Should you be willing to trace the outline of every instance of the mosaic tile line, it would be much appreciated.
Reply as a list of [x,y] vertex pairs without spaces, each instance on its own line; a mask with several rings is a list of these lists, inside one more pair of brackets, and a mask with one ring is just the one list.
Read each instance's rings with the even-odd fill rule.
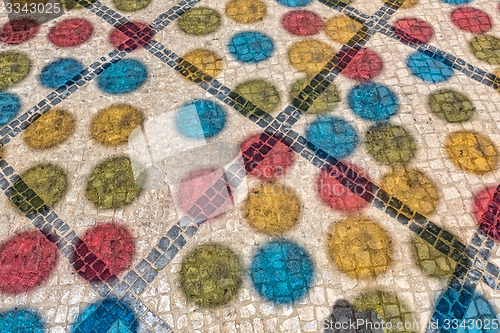
[[[132,50],[119,51],[115,49],[109,53],[85,68],[77,75],[71,79],[62,86],[49,93],[46,97],[26,112],[19,115],[7,124],[0,128],[0,147],[4,146],[42,115],[50,110],[59,103],[73,94],[81,87],[100,75],[107,66],[126,57]],[[201,0],[192,0],[190,1],[182,0],[162,14],[155,20],[151,26],[156,34],[166,28],[187,10],[196,5]],[[85,6],[89,10],[105,20],[113,26],[118,27],[122,24],[130,21],[98,1],[91,3],[86,0],[76,0],[81,4]],[[137,33],[130,32],[129,36],[135,36]],[[127,31],[121,31],[127,34]]]
[[[376,32],[380,33],[414,49],[466,75],[476,81],[491,87],[497,91],[500,87],[500,78],[480,68],[469,63],[468,62],[445,51],[435,47],[430,44],[419,41],[413,38],[404,32],[391,26],[385,17],[385,13],[378,11],[372,16],[367,15],[350,6],[338,7],[337,1],[329,0],[319,0],[319,2],[331,8],[341,12],[375,30]],[[379,19],[374,19],[374,17],[379,17]],[[398,34],[395,33],[397,30]]]
[[[33,225],[41,231],[49,241],[53,242],[79,274],[87,274],[89,270],[96,274],[105,271],[101,264],[102,263],[95,254],[88,251],[84,262],[79,265],[74,261],[75,245],[80,244],[79,248],[86,247],[85,243],[77,236],[75,231],[58,216],[55,211],[45,205],[42,199],[22,181],[21,177],[15,171],[4,159],[0,159],[0,187],[10,201],[21,202],[14,199],[16,197],[21,197],[23,202],[27,204],[29,211],[25,214],[31,221]],[[111,288],[117,283],[116,279],[112,279],[104,281],[100,279],[89,284],[100,296],[113,299],[122,300],[131,305],[133,309],[139,309],[140,311],[135,313],[145,329],[139,332],[148,332],[148,329],[154,329],[156,324],[157,326],[168,330],[157,330],[154,332],[168,332],[171,328],[164,323],[146,307],[142,303],[138,298],[141,293],[130,293],[143,288],[140,282],[149,279],[150,272],[143,272],[143,274],[136,275],[136,281],[130,281],[130,277],[126,280],[130,282],[130,291],[124,290],[121,295],[117,292],[110,292]],[[103,292],[107,288],[108,292]]]
[[42,100],[26,112],[19,115],[0,129],[0,147],[4,146],[42,115],[47,112],[77,91],[78,89],[94,79],[101,73],[105,67],[124,58],[127,53],[114,50],[107,55],[100,58],[71,79],[66,84],[51,92]]
[[[473,237],[471,243],[467,246],[464,257],[458,262],[454,273],[447,287],[438,300],[426,332],[431,332],[436,331],[435,326],[442,330],[446,319],[455,319],[462,322],[472,301],[472,297],[477,286],[480,280],[495,289],[494,282],[491,278],[491,274],[498,275],[498,271],[491,267],[490,258],[497,245],[494,239],[488,235],[494,236],[491,229],[496,228],[497,224],[500,219],[500,184],[496,190],[495,194],[488,204],[488,209],[483,215],[481,224],[478,230]],[[456,332],[455,328],[451,327],[449,332]],[[431,323],[435,323],[434,327]]]
[[[152,41],[146,48],[153,54],[185,76],[189,76],[191,80],[221,101],[234,108],[240,113],[259,125],[269,136],[279,136],[281,141],[317,167],[331,173],[352,192],[366,200],[408,228],[426,241],[440,252],[459,262],[463,256],[466,246],[451,233],[439,227],[424,216],[412,210],[406,205],[396,198],[392,197],[373,183],[358,175],[355,171],[316,147],[296,132],[290,129],[284,132],[280,128],[281,124],[272,117],[256,107],[251,103],[216,80],[210,77],[169,50],[165,50],[162,44]],[[263,154],[257,153],[257,162],[263,159]],[[492,278],[498,283],[498,277],[489,274],[488,278]]]

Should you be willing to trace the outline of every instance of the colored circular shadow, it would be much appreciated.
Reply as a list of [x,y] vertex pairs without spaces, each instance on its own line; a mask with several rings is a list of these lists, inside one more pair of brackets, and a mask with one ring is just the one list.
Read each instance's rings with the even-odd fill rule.
[[410,168],[399,167],[390,171],[383,176],[380,185],[380,187],[389,194],[408,206],[413,211],[425,216],[432,214],[436,209],[440,198],[439,191],[433,180],[424,173],[418,170]]
[[235,92],[243,97],[249,101],[254,105],[267,113],[271,113],[275,111],[279,105],[280,101],[280,97],[279,93],[277,89],[274,85],[269,82],[265,80],[250,80],[239,84],[235,87]]
[[[276,139],[272,137],[268,139],[268,135],[264,134],[266,141],[263,141],[262,134],[256,134],[249,137],[242,142],[240,146],[240,150],[243,156],[246,171],[248,175],[259,178],[259,179],[269,181],[275,180],[285,174],[294,162],[294,154],[290,147],[279,141],[275,143]],[[254,145],[258,147],[262,144],[262,147],[258,148],[258,151],[263,153],[266,152],[262,159],[258,161],[254,160],[254,156],[263,154],[257,153],[257,148],[253,148]]]
[[334,117],[321,117],[312,123],[307,127],[306,134],[307,140],[318,148],[326,152],[332,156],[339,159],[346,157],[352,154],[358,145],[358,136],[353,126],[343,119]]
[[427,242],[418,236],[414,236],[412,239],[412,246],[411,246],[413,257],[417,265],[426,276],[443,279],[449,276],[455,272],[456,262],[437,250]]
[[[456,332],[459,333],[498,333],[499,329],[494,324],[488,328],[486,323],[493,323],[498,321],[498,317],[492,305],[488,301],[485,297],[475,292],[472,296],[472,301],[466,311],[463,321],[467,323],[476,323],[471,329],[468,324],[464,329],[463,325],[459,326]],[[484,325],[481,328],[481,322]]]
[[[190,52],[183,56],[183,59],[188,62],[195,67],[211,77],[215,77],[222,71],[223,67],[223,62],[222,58],[215,53],[209,50],[198,49]],[[186,74],[187,79],[192,80],[198,80],[198,75],[193,76],[190,74]]]
[[309,36],[317,34],[321,29],[323,24],[321,19],[318,15],[313,12],[305,10],[298,10],[289,12],[283,16],[282,21],[283,26],[290,34],[298,36]]
[[268,59],[274,51],[274,44],[271,38],[262,33],[253,31],[239,33],[233,36],[228,44],[229,52],[238,60],[245,63],[257,63]]
[[17,333],[21,332],[32,333],[43,333],[46,331],[44,323],[42,319],[34,310],[28,309],[16,309],[0,313],[0,332],[5,333]]
[[210,34],[216,31],[221,25],[221,15],[215,10],[210,8],[204,7],[197,7],[188,10],[178,18],[178,23],[180,30],[187,34],[197,36],[201,36]]
[[59,109],[51,109],[29,125],[23,133],[23,140],[28,146],[34,149],[48,149],[56,146],[64,142],[74,133],[75,125],[75,119],[71,113],[65,110]]
[[153,0],[113,0],[113,2],[117,10],[127,12],[134,12],[142,9],[147,7],[151,2]]
[[277,239],[269,242],[258,249],[252,260],[251,267],[251,279],[256,290],[263,297],[277,304],[289,304],[299,300],[307,293],[311,286],[314,275],[314,266],[311,258],[307,251],[294,242],[284,239]]
[[262,1],[258,0],[233,0],[227,3],[226,10],[226,15],[231,19],[239,23],[246,24],[256,23],[257,22],[262,21],[267,14],[267,8],[266,4]]
[[[498,325],[493,324],[499,320],[492,306],[485,297],[474,291],[474,292],[467,294],[466,298],[462,297],[468,304],[467,308],[460,308],[461,314],[460,319],[456,319],[454,314],[451,315],[450,322],[459,322],[450,327],[446,327],[446,321],[440,321],[436,330],[441,332],[448,331],[455,327],[454,332],[461,333],[499,333]],[[440,317],[448,315],[450,304],[450,298],[456,299],[456,295],[452,290],[448,289],[441,296],[437,301],[433,310],[435,314],[439,315]]]
[[441,0],[441,2],[442,2],[455,5],[461,5],[466,4],[471,2],[473,0]]
[[417,148],[416,149],[415,139],[408,133],[404,127],[387,123],[372,125],[367,131],[365,137],[365,144],[369,154],[377,161],[380,163],[394,167],[408,165],[415,156]]
[[[206,219],[218,216],[229,210],[233,204],[232,200],[231,189],[222,170],[214,170],[209,168],[205,168],[190,172],[184,177],[180,181],[175,198],[175,202],[179,207],[181,211],[193,219]],[[207,193],[214,193],[211,202],[207,202],[199,203],[200,198],[206,198]]]
[[0,91],[11,87],[17,84],[23,80],[29,74],[31,67],[31,61],[28,56],[22,53],[7,51],[5,52],[0,52],[0,73],[2,73],[2,76],[0,76]]
[[16,294],[26,292],[41,285],[51,274],[54,270],[58,259],[58,250],[55,244],[50,242],[39,230],[20,232],[0,245],[0,292],[8,294]]
[[140,22],[125,22],[119,26],[114,29],[111,33],[109,39],[110,43],[117,49],[121,51],[132,51],[142,47],[146,44],[152,39],[153,35],[153,31],[147,24]]
[[483,174],[496,169],[498,162],[498,151],[494,143],[485,136],[479,133],[467,131],[460,131],[449,134],[445,144],[445,148],[448,156],[459,169],[477,174]]
[[142,191],[140,185],[144,180],[144,175],[140,174],[134,175],[130,159],[126,157],[117,157],[105,161],[96,166],[88,179],[86,190],[86,196],[88,200],[95,204],[96,207],[106,209],[114,209],[123,207],[132,203],[138,198]]
[[454,9],[451,13],[451,19],[454,24],[460,29],[469,32],[477,34],[483,34],[491,30],[493,25],[490,16],[486,13],[478,9],[471,7],[462,7]]
[[487,35],[481,35],[476,37],[475,37],[469,42],[469,46],[471,51],[478,59],[486,62],[493,65],[500,65],[500,39],[493,36]]
[[413,75],[422,80],[427,82],[434,83],[438,83],[448,81],[452,77],[454,73],[452,68],[435,59],[420,52],[417,52],[410,55],[407,59],[407,65]]
[[79,315],[72,326],[71,333],[95,332],[120,333],[134,333],[138,332],[138,322],[136,316],[129,306],[122,301],[108,298],[92,304],[86,308]]
[[378,83],[364,83],[356,86],[349,92],[348,97],[349,106],[357,116],[363,119],[377,122],[386,121],[396,114],[399,109],[399,103],[395,94],[387,87]]
[[111,94],[124,94],[132,92],[140,88],[145,82],[148,76],[148,72],[146,66],[140,61],[132,59],[124,59],[113,63],[98,76],[97,83],[99,88],[105,92]]
[[[87,230],[80,242],[76,246],[76,250],[73,254],[73,265],[80,275],[87,280],[91,281],[95,280],[104,281],[117,276],[129,267],[133,259],[135,247],[133,236],[127,228],[117,223],[102,223]],[[80,271],[84,262],[93,267],[90,271]]]
[[301,204],[298,197],[293,189],[285,186],[273,183],[266,183],[254,189],[250,190],[247,198],[245,202],[244,211],[245,216],[251,227],[262,233],[270,235],[279,235],[291,229],[298,224],[301,210]]
[[395,30],[395,34],[405,40],[413,43],[418,42],[423,43],[427,43],[433,38],[434,34],[434,30],[430,24],[418,18],[409,17],[407,18],[403,18],[396,21],[393,26]]
[[381,58],[376,53],[369,49],[363,48],[357,52],[357,53],[341,73],[345,76],[353,80],[363,82],[368,81],[373,79],[381,73],[383,69],[383,63]]
[[330,258],[336,267],[345,274],[352,278],[359,279],[365,279],[374,278],[386,272],[392,262],[392,241],[387,231],[375,221],[369,218],[362,216],[349,216],[340,221],[333,223],[330,229],[328,237],[328,253]]
[[[339,104],[341,100],[339,91],[336,85],[332,83],[317,97],[309,108],[306,113],[309,114],[322,114],[333,111]],[[292,100],[298,96],[301,92],[305,91],[307,92],[312,91],[313,87],[309,86],[314,77],[304,77],[306,78],[299,79],[293,83],[290,92],[290,100]]]
[[48,35],[48,38],[51,43],[58,47],[72,47],[80,45],[84,43],[89,40],[92,35],[93,31],[93,27],[92,23],[84,19],[78,18],[74,18],[72,19],[67,19],[57,24],[56,26],[52,27]]
[[431,112],[449,123],[461,123],[470,120],[476,110],[471,101],[464,95],[458,92],[448,89],[441,89],[429,95],[428,102]]
[[496,186],[491,186],[482,189],[474,195],[473,199],[472,208],[472,213],[475,221],[479,226],[483,221],[482,216],[487,212],[489,203],[493,200],[493,197],[496,192]]
[[77,75],[83,70],[83,65],[77,60],[73,58],[61,58],[44,66],[39,77],[42,85],[48,88],[55,89],[63,85]]
[[22,18],[20,19],[12,20],[4,24],[0,31],[0,41],[6,44],[14,44],[14,45],[23,43],[35,37],[39,30],[39,26],[36,21],[26,18]]
[[334,53],[333,49],[326,43],[316,40],[303,40],[293,44],[289,50],[288,54],[289,60],[293,67],[298,70],[306,73],[312,75],[318,74],[333,57]]
[[276,0],[283,5],[290,7],[300,7],[305,6],[311,3],[314,0]]
[[341,44],[345,44],[349,42],[365,25],[345,15],[337,15],[329,19],[325,24],[325,32],[328,37],[334,41]]
[[407,332],[409,333],[414,331],[405,329],[405,324],[410,325],[414,325],[415,321],[414,317],[407,306],[395,294],[378,290],[368,290],[363,292],[354,299],[353,304],[359,311],[371,310],[375,310],[385,327],[392,326],[391,333]]
[[138,127],[142,125],[144,121],[144,117],[141,111],[132,105],[126,104],[115,104],[103,109],[92,119],[90,131],[93,139],[100,144],[107,146],[117,146],[128,142],[128,139],[131,133]]
[[[340,182],[334,175],[322,170],[319,175],[316,183],[318,194],[322,202],[323,202],[333,209],[347,214],[359,211],[370,204],[367,201],[361,197],[361,190],[353,192]],[[354,176],[354,172],[360,177],[367,179],[367,177],[364,171],[358,167],[347,163],[343,163],[349,166],[351,170],[346,171],[347,177]],[[371,190],[371,186],[367,184],[365,187],[367,190]]]
[[21,106],[19,97],[16,95],[8,93],[0,93],[0,126],[6,124],[11,120],[17,115],[19,111]]
[[235,253],[229,247],[214,243],[201,245],[197,247],[183,258],[180,274],[180,286],[189,301],[200,307],[207,308],[212,308],[221,306],[227,304],[236,297],[242,284],[243,268],[241,261]]
[[21,175],[21,178],[27,186],[35,192],[44,202],[47,206],[52,207],[61,201],[66,193],[67,192],[68,184],[66,172],[61,167],[49,163],[45,164],[41,164],[30,168]]
[[176,128],[184,136],[195,139],[202,139],[214,137],[222,131],[226,123],[226,113],[223,107],[216,103],[209,100],[196,100],[182,106],[176,114]]

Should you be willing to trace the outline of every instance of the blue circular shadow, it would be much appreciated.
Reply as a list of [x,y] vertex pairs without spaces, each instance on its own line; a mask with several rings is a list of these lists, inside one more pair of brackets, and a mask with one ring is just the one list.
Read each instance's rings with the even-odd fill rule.
[[45,332],[43,321],[39,315],[33,310],[29,309],[16,309],[9,311],[0,313],[0,332],[5,333],[16,333],[20,332],[41,333]]
[[78,74],[83,70],[83,65],[77,60],[73,58],[61,58],[43,67],[39,78],[42,84],[43,85],[48,88],[55,89],[63,85],[68,81]]
[[399,103],[395,94],[387,87],[378,83],[363,83],[355,87],[349,92],[348,99],[349,106],[357,116],[363,119],[377,122],[386,121],[397,113],[399,109]]
[[232,37],[228,45],[229,51],[237,60],[246,63],[257,63],[268,59],[274,51],[274,44],[271,38],[262,33],[253,31],[239,33]]
[[314,274],[314,266],[310,256],[304,249],[294,242],[282,239],[271,241],[258,249],[252,260],[251,267],[251,279],[255,288],[260,295],[269,300],[275,303],[282,304],[289,304],[302,298],[310,288]]
[[190,138],[197,139],[210,138],[220,133],[225,126],[226,122],[226,113],[221,105],[209,100],[196,100],[182,106],[176,114],[176,126],[179,132],[183,135]]
[[335,117],[321,117],[309,125],[306,130],[306,137],[308,141],[332,156],[339,159],[346,157],[353,153],[357,146],[359,141],[357,133],[353,126],[343,119]]
[[311,3],[314,0],[278,0],[278,2],[286,6],[291,7],[300,7],[305,6]]
[[132,92],[140,88],[146,81],[148,74],[146,66],[140,61],[132,59],[123,59],[112,64],[101,73],[97,79],[98,87],[104,91],[111,94],[124,94]]
[[407,65],[411,72],[417,77],[424,81],[432,83],[436,83],[448,81],[454,74],[454,70],[449,66],[427,55],[420,52],[417,52],[410,55],[407,59]]
[[18,96],[13,94],[7,93],[0,93],[0,126],[7,123],[15,117],[18,113],[20,109],[20,100]]
[[132,310],[124,303],[122,301],[111,299],[105,299],[89,306],[78,316],[72,327],[71,333],[86,333],[90,332],[103,333],[133,333],[137,332],[138,324],[136,317]]

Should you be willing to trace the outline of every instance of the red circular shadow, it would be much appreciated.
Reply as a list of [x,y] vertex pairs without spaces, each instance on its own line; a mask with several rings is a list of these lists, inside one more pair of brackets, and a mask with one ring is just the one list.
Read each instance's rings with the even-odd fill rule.
[[3,43],[10,44],[20,44],[29,40],[36,36],[39,30],[39,26],[36,21],[30,19],[24,18],[19,19],[8,22],[1,28],[0,33],[0,39]]
[[55,244],[49,241],[44,234],[37,230],[20,233],[11,238],[0,245],[0,292],[12,294],[25,292],[38,286],[48,278],[53,271],[56,265],[58,257],[58,250]]
[[400,37],[410,42],[415,43],[427,43],[431,40],[434,35],[434,30],[431,25],[424,21],[420,19],[414,18],[403,18],[395,22],[393,26],[395,30],[395,34]]
[[454,9],[451,13],[451,19],[454,24],[462,30],[473,33],[478,34],[486,33],[492,29],[492,22],[490,16],[486,13],[478,9],[471,7],[462,7]]
[[89,229],[78,243],[72,258],[74,269],[84,278],[89,281],[105,281],[113,277],[115,277],[128,268],[133,259],[135,246],[133,237],[127,228],[117,223],[107,222],[98,225]]
[[[325,171],[321,171],[319,175],[316,183],[319,196],[322,201],[336,211],[340,211],[346,213],[352,213],[360,210],[368,205],[369,203],[341,183],[333,176]],[[354,166],[354,165],[342,162],[359,175],[369,181],[364,171],[358,167]]]
[[294,154],[291,148],[274,138],[266,134],[257,134],[245,139],[240,146],[240,150],[243,156],[246,171],[250,175],[266,181],[274,180],[284,175],[292,164],[294,163]]
[[131,51],[143,46],[151,40],[153,36],[153,32],[151,28],[146,24],[141,22],[126,22],[121,25],[113,30],[110,36],[110,43],[117,49],[121,51]]
[[288,13],[283,17],[282,22],[283,27],[291,34],[299,36],[308,36],[317,34],[321,30],[323,23],[320,17],[316,14],[310,11],[304,10],[296,10]]
[[225,212],[232,207],[232,197],[230,187],[224,176],[223,169],[215,170],[207,168],[191,172],[182,179],[177,190],[176,201],[183,213],[196,220],[215,217]]
[[364,48],[359,51],[345,68],[342,72],[343,75],[353,80],[363,82],[371,80],[380,74],[383,68],[383,63],[381,58],[374,52],[368,49]]
[[55,26],[51,28],[48,37],[51,43],[59,47],[72,47],[80,45],[84,43],[89,40],[93,32],[93,27],[92,23],[84,19],[75,18],[73,19],[67,19],[61,22]]

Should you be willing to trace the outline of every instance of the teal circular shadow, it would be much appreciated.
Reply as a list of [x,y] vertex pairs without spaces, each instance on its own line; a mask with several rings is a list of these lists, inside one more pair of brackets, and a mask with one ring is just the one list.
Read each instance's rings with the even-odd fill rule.
[[226,113],[221,105],[218,104],[209,100],[196,100],[182,106],[176,114],[176,127],[181,134],[192,139],[199,139],[210,138],[215,136],[222,131],[226,123]]
[[309,125],[306,130],[306,139],[315,146],[321,149],[330,155],[338,159],[344,158],[352,154],[358,145],[359,141],[359,138],[357,133],[353,126],[343,119],[335,117],[321,117]]
[[271,241],[258,249],[252,260],[251,267],[251,279],[254,287],[261,296],[277,304],[290,304],[302,298],[310,289],[314,275],[314,266],[311,258],[307,251],[294,242],[283,239],[278,239]]
[[407,59],[407,65],[412,74],[418,78],[424,81],[432,83],[438,83],[447,81],[453,76],[454,72],[453,68],[443,63],[435,58],[429,56],[420,52],[417,52],[410,55]]

